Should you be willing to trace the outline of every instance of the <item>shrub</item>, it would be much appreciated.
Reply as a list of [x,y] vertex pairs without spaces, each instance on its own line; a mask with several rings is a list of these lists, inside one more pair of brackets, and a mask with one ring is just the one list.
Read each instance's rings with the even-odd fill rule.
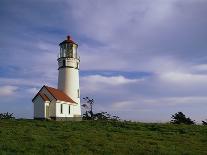
[[188,118],[181,112],[177,112],[179,113],[174,113],[176,114],[172,115],[171,119],[172,118],[171,122],[169,123],[176,124],[186,124],[190,125],[191,124],[195,124],[195,122],[188,117]]
[[202,121],[202,125],[207,125],[207,121]]
[[114,121],[118,121],[121,119],[117,116],[112,116],[106,112],[102,112],[94,114],[94,120],[109,120]]
[[13,113],[9,113],[8,112],[4,113],[0,113],[0,119],[15,119],[15,116],[14,118]]
[[118,121],[121,119],[117,116],[113,116],[107,113],[108,112],[104,112],[94,113],[93,111],[93,107],[95,102],[94,99],[92,99],[88,97],[87,97],[82,98],[86,101],[84,102],[86,103],[82,104],[83,109],[84,107],[85,109],[85,113],[84,113],[82,118],[84,119],[82,120],[107,120],[114,121]]

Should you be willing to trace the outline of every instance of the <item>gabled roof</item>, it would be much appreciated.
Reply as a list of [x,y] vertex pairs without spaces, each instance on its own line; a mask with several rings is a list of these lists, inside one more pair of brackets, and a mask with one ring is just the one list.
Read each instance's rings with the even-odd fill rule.
[[40,90],[35,96],[32,100],[33,101],[39,94],[43,100],[46,101],[50,101],[50,100],[46,94],[41,93],[41,90],[44,88],[46,88],[49,93],[57,100],[66,102],[75,103],[77,102],[74,101],[68,96],[63,92],[55,88],[47,86],[44,85]]
[[38,92],[38,96],[39,94],[41,98],[45,101],[51,101],[49,99],[45,94]]
[[55,88],[46,86],[42,86],[44,87],[50,92],[53,97],[57,100],[68,102],[73,103],[77,103],[74,101],[68,96],[63,92]]

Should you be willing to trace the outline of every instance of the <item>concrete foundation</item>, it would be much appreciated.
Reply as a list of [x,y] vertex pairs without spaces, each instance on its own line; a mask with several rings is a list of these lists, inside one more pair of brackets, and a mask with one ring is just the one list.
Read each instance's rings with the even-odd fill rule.
[[51,117],[52,120],[61,121],[82,121],[82,117]]

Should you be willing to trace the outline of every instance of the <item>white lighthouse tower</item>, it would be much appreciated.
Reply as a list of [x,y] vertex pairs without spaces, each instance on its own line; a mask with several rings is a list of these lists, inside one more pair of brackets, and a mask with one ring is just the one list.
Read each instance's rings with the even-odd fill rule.
[[58,79],[58,89],[44,85],[34,97],[32,100],[34,104],[34,119],[42,119],[65,120],[65,121],[72,120],[77,121],[81,120],[80,94],[79,79],[79,67],[80,59],[77,53],[77,49],[78,45],[68,36],[66,40],[65,40],[59,44],[60,48],[60,50],[59,55],[57,60],[58,62],[58,68],[59,72]]
[[73,41],[70,36],[67,36],[67,39],[65,40],[59,44],[60,48],[60,52],[57,60],[59,68],[58,67],[59,72],[58,79],[58,89],[62,91],[67,95],[73,100],[77,103],[74,107],[73,112],[75,117],[77,117],[81,116],[80,97],[79,77],[79,69],[80,57],[79,57],[77,52],[78,44]]

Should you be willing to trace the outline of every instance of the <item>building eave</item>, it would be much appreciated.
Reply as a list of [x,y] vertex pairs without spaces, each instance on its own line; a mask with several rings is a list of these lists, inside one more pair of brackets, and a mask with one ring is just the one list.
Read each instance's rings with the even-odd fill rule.
[[71,104],[71,105],[75,104],[79,104],[75,102],[73,103],[60,100],[56,100],[56,102],[63,103]]

